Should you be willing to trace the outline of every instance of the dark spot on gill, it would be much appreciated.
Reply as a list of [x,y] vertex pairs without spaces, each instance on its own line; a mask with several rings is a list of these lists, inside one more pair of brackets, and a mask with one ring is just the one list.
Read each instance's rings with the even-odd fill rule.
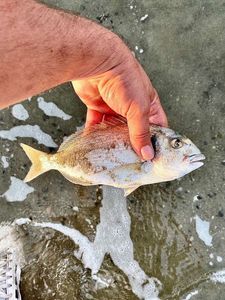
[[124,143],[124,147],[127,149],[129,145],[125,140]]
[[151,138],[151,142],[155,153],[157,152],[157,136],[155,135],[154,134]]

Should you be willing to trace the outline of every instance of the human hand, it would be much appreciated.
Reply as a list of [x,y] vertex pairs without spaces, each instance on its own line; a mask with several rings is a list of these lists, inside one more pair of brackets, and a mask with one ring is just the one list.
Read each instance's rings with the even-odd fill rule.
[[[3,25],[0,35],[1,47],[0,52],[1,56],[0,65],[0,109],[65,82],[72,81],[78,95],[88,107],[87,120],[87,126],[100,122],[104,114],[113,115],[118,114],[127,118],[131,142],[135,151],[145,159],[153,158],[153,150],[150,146],[149,129],[149,122],[166,126],[167,122],[157,94],[145,72],[129,50],[119,37],[105,28],[90,20],[58,10],[52,9],[34,0],[26,1],[1,0],[1,6],[6,9],[0,10],[0,18]],[[31,32],[30,22],[31,18],[36,20]],[[15,22],[15,26],[10,26],[12,18]],[[5,43],[2,41],[10,41]]]
[[151,84],[150,80],[141,66],[134,57],[128,48],[123,46],[117,48],[117,53],[111,58],[113,67],[105,71],[98,75],[85,78],[81,80],[77,80],[72,82],[75,90],[77,94],[86,105],[88,110],[87,111],[86,127],[93,125],[102,121],[104,115],[121,115],[127,119],[131,143],[135,151],[145,160],[151,160],[154,156],[154,151],[149,136],[149,123],[155,124],[163,126],[167,126],[167,119],[164,111],[160,103],[159,97],[156,91]]

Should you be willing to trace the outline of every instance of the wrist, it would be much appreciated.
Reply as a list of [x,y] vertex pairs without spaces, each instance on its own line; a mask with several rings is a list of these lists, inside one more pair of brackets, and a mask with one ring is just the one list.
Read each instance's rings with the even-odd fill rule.
[[[115,66],[119,64],[122,58],[127,51],[127,47],[123,42],[117,35],[103,27],[90,20],[83,18],[78,17],[76,21],[77,22],[76,26],[82,27],[85,29],[80,32],[78,41],[71,45],[71,52],[74,52],[71,56],[71,63],[70,68],[73,67],[71,70],[71,76],[73,80],[96,76],[114,68]],[[77,36],[76,30],[74,28],[74,34]],[[75,55],[76,57],[72,56]]]
[[[117,35],[100,25],[91,20],[72,14],[64,12],[63,10],[50,8],[43,4],[32,0],[31,2],[36,11],[37,20],[34,20],[35,25],[33,37],[34,39],[34,44],[39,40],[37,37],[40,33],[40,28],[42,28],[43,24],[46,24],[45,39],[48,43],[43,43],[46,49],[50,53],[46,55],[56,65],[58,65],[64,75],[64,80],[69,81],[94,76],[98,75],[111,69],[118,65],[122,59],[124,53],[128,60],[127,47]],[[37,29],[37,34],[34,33]],[[26,2],[28,0],[22,0]]]

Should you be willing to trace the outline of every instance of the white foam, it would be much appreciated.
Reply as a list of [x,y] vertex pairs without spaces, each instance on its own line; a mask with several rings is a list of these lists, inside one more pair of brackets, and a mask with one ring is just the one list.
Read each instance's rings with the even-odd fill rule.
[[195,216],[196,224],[196,231],[200,239],[208,246],[212,246],[212,237],[209,232],[210,224],[210,222],[202,220],[198,215]]
[[217,283],[225,283],[225,270],[220,270],[222,271],[218,271],[214,273],[210,276],[211,281],[215,282],[215,283],[219,282]]
[[11,178],[10,176],[11,183],[9,189],[1,196],[4,197],[5,197],[8,202],[13,202],[18,201],[20,202],[25,200],[28,194],[33,192],[34,190],[34,188],[30,186],[21,180],[17,178],[12,176]]
[[193,197],[193,202],[195,202],[199,200],[199,195],[198,194]]
[[224,259],[220,256],[217,256],[217,262],[222,262],[223,260]]
[[46,102],[43,97],[39,97],[37,98],[38,106],[46,115],[60,118],[64,120],[68,120],[72,118],[73,117],[67,114],[58,107],[55,103],[51,102]]
[[91,224],[91,220],[87,218],[85,218],[85,220],[90,226]]
[[75,206],[71,208],[73,209],[72,210],[76,212],[79,212],[79,207]]
[[23,121],[28,119],[29,117],[29,115],[27,111],[22,104],[17,104],[12,107],[12,111],[11,111],[13,116],[18,119],[20,120],[24,120]]
[[200,291],[196,290],[192,292],[187,295],[183,300],[189,300],[194,296],[200,293],[198,292]]
[[31,219],[27,218],[18,218],[20,219],[16,219],[14,222],[14,224],[22,226],[20,225],[23,225],[31,223]]
[[61,232],[72,239],[75,243],[79,245],[79,250],[75,251],[75,256],[82,261],[85,267],[91,269],[93,276],[97,274],[103,262],[105,254],[109,254],[111,257],[115,265],[123,271],[128,277],[133,292],[141,299],[149,300],[158,299],[159,290],[156,288],[156,282],[159,287],[161,284],[157,279],[147,276],[138,263],[134,258],[133,243],[130,237],[130,230],[131,220],[127,210],[126,199],[123,195],[123,191],[113,188],[103,186],[103,195],[102,206],[100,209],[100,222],[97,227],[96,232],[96,236],[94,242],[90,242],[87,237],[81,234],[78,230],[66,227],[60,224],[48,223],[35,223],[35,226],[47,227],[52,228]]
[[39,144],[42,144],[48,147],[57,147],[57,145],[53,140],[51,136],[42,131],[38,125],[23,125],[19,126],[16,126],[8,130],[1,130],[0,133],[0,138],[9,140],[14,141],[19,137],[29,137],[37,140]]
[[145,14],[144,16],[140,18],[140,21],[143,22],[148,18],[148,14]]
[[9,158],[5,156],[2,156],[1,158],[1,162],[4,169],[5,167],[5,169],[9,167],[9,163],[8,160]]
[[95,287],[96,290],[107,288],[111,286],[113,282],[113,278],[108,276],[108,277],[100,275],[100,274],[96,275],[93,275],[92,277],[95,281],[96,282]]

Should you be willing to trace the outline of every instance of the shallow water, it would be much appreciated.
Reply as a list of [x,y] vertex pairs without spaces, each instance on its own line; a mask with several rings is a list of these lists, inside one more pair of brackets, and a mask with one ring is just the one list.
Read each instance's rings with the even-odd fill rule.
[[[163,105],[167,113],[171,127],[191,138],[207,157],[204,167],[186,176],[182,180],[142,187],[133,193],[127,200],[127,206],[131,221],[130,235],[133,242],[134,258],[148,277],[156,277],[163,285],[159,297],[163,300],[225,300],[225,284],[214,283],[209,280],[210,273],[225,269],[225,193],[224,148],[225,150],[224,62],[225,24],[224,20],[225,8],[224,1],[176,1],[172,4],[165,0],[115,1],[45,0],[45,2],[71,9],[100,22],[105,26],[124,37],[152,80],[159,93]],[[137,296],[133,292],[128,278],[120,268],[115,266],[110,256],[106,255],[97,277],[92,277],[90,270],[84,268],[83,263],[73,255],[78,246],[71,239],[53,229],[36,227],[30,225],[16,226],[17,239],[6,237],[9,243],[22,245],[26,262],[22,270],[21,288],[23,300],[84,300],[88,299],[105,300],[138,300]],[[49,153],[78,127],[84,125],[85,109],[69,84],[65,84],[40,95],[44,100],[41,111],[37,96],[23,103],[27,116],[21,109],[16,113],[10,108],[0,112],[0,150],[1,154],[0,167],[0,195],[4,194],[11,185],[10,177],[23,179],[31,165],[18,143],[22,142]],[[0,197],[0,223],[13,221],[18,218],[30,218],[35,221],[59,223],[78,230],[93,243],[95,239],[97,226],[100,222],[101,192],[94,187],[85,187],[75,186],[68,182],[57,172],[52,171],[41,176],[28,184],[35,189],[23,202],[8,202],[5,197]],[[204,234],[196,231],[196,216],[210,225]],[[51,117],[45,102],[54,102],[63,113],[54,107],[54,114],[62,117]],[[212,246],[206,246],[205,241],[212,236]],[[148,18],[141,23],[140,19],[147,14]],[[17,140],[2,139],[7,136]],[[34,128],[36,133],[36,140],[28,136],[34,137]],[[47,134],[43,140],[43,132]]]
[[[131,258],[138,263],[141,276],[146,276],[146,280],[141,288],[143,292],[150,277],[156,278],[163,284],[158,297],[163,300],[206,299],[224,300],[225,285],[211,282],[209,278],[211,273],[225,268],[225,256],[223,251],[225,246],[225,236],[223,207],[224,197],[223,190],[224,182],[219,180],[219,167],[216,163],[222,156],[222,146],[211,159],[207,161],[205,166],[177,181],[141,187],[128,197],[122,210],[116,210],[117,204],[109,208],[125,227],[120,227],[127,232],[120,243],[131,247],[119,256],[120,261],[126,261],[129,252]],[[50,228],[35,227],[31,224],[15,227],[19,234],[18,240],[22,243],[26,262],[22,269],[21,291],[24,300],[105,299],[137,299],[141,292],[137,292],[129,277],[129,271],[107,253],[98,273],[93,276],[90,269],[84,268],[83,257],[78,258],[74,257],[74,251],[79,249],[79,245],[63,234]],[[28,137],[20,137],[19,141],[1,140],[2,156],[8,156],[8,166],[1,164],[0,192],[1,198],[0,223],[6,222],[10,223],[19,218],[28,218],[38,223],[46,222],[57,223],[77,230],[91,241],[95,241],[97,225],[101,223],[102,193],[100,188],[75,186],[64,179],[59,173],[51,171],[34,180],[22,191],[19,184],[13,187],[14,195],[7,200],[6,193],[12,185],[11,178],[24,179],[30,165],[26,156],[19,145],[20,141],[45,151],[52,151],[30,139],[28,133]],[[37,108],[37,98],[23,103],[30,116],[34,107],[36,112],[24,125],[37,124],[59,145],[62,141],[64,135],[68,135],[84,123],[80,116],[84,115],[83,106],[78,102],[74,111],[67,110],[73,117],[70,121],[52,117],[46,118],[45,114]],[[10,126],[10,110],[5,110],[1,113],[5,123],[0,130],[9,130],[14,126],[22,125],[18,122]],[[51,91],[51,98],[60,99],[65,93],[66,85]],[[119,249],[118,239],[104,239],[102,241]],[[108,230],[118,228],[109,217],[107,227],[107,218],[104,224]],[[201,139],[198,137],[200,146],[206,156],[210,157],[209,149],[201,146]],[[108,238],[112,232],[106,230]],[[196,217],[199,223],[196,228]],[[56,102],[61,108],[60,101]],[[122,223],[127,219],[129,223]],[[66,93],[70,92],[69,87]]]
[[[163,184],[160,188],[154,186],[141,188],[127,199],[127,206],[131,219],[131,236],[135,251],[134,256],[145,273],[160,280],[163,286],[160,296],[161,300],[206,299],[224,299],[222,294],[225,290],[225,286],[213,283],[208,279],[212,271],[222,269],[225,263],[219,263],[216,268],[209,265],[209,253],[215,250],[205,246],[196,236],[193,240],[194,224],[186,226],[185,221],[188,216],[182,217],[185,222],[181,222],[176,214],[176,202],[172,195]],[[133,293],[127,276],[113,262],[110,256],[106,255],[103,263],[96,277],[92,277],[90,269],[85,269],[82,262],[74,256],[74,250],[78,250],[77,244],[63,234],[48,228],[35,227],[30,223],[18,227],[22,242],[27,263],[22,272],[21,292],[24,300],[41,299],[51,300],[58,299],[140,299]],[[95,238],[97,225],[100,221],[101,215],[99,215],[101,190],[97,190],[96,195],[96,207],[89,210],[76,208],[70,215],[52,218],[50,222],[61,224],[68,227],[77,229],[92,242]],[[207,298],[210,293],[215,298]],[[111,231],[110,221],[107,230]],[[85,193],[85,188],[80,188]],[[126,260],[126,251],[124,255]]]
[[[74,185],[66,181],[59,173],[53,172],[47,173],[30,183],[29,193],[23,193],[21,199],[21,189],[14,187],[13,202],[7,201],[5,194],[9,188],[12,175],[16,178],[23,179],[29,167],[28,160],[16,142],[2,140],[2,152],[10,158],[7,168],[2,164],[1,191],[2,196],[1,201],[0,220],[1,224],[6,222],[10,225],[17,218],[30,218],[32,223],[14,227],[18,236],[16,240],[22,244],[25,262],[22,269],[21,291],[23,300],[53,300],[118,299],[125,300],[142,299],[151,300],[153,296],[137,297],[142,294],[148,295],[144,291],[150,278],[155,277],[162,285],[159,295],[161,300],[218,299],[224,300],[225,285],[213,282],[208,279],[213,272],[225,269],[224,256],[224,238],[223,213],[221,208],[217,215],[213,206],[210,210],[204,208],[211,198],[206,198],[209,192],[207,188],[198,196],[196,192],[202,184],[202,174],[203,170],[199,170],[178,181],[141,187],[125,200],[112,196],[112,206],[102,201],[102,190],[95,187],[83,187]],[[99,224],[104,224],[106,237],[104,238],[104,226],[98,239],[112,248],[112,253],[106,254],[98,272],[93,275],[90,269],[84,267],[84,255],[78,258],[74,256],[74,250],[79,250],[79,242],[75,242],[64,234],[52,229],[32,226],[34,222],[48,222],[60,224],[76,230],[94,244]],[[132,261],[131,267],[136,260],[140,272],[133,273],[136,286],[131,284],[132,277],[124,263],[128,258],[128,252]],[[127,245],[129,248],[119,254],[119,260],[112,257],[119,248]],[[138,274],[147,278],[136,291]],[[62,130],[69,136],[68,127],[61,123]],[[95,251],[96,256],[103,245],[96,247]],[[125,201],[124,206],[119,209],[120,205],[117,201]],[[56,141],[62,132],[57,132],[54,139]],[[112,212],[111,217],[106,215],[107,209]],[[26,103],[28,111],[33,103]],[[126,235],[120,235],[120,230],[126,231]],[[198,220],[201,226],[196,226],[196,215]],[[37,113],[35,122],[40,123]],[[4,111],[6,120],[9,112]],[[86,259],[86,267],[91,260]],[[102,220],[104,208],[105,221]],[[81,121],[77,121],[77,125],[81,126]],[[112,235],[116,228],[116,235]],[[25,137],[19,140],[24,141]]]

